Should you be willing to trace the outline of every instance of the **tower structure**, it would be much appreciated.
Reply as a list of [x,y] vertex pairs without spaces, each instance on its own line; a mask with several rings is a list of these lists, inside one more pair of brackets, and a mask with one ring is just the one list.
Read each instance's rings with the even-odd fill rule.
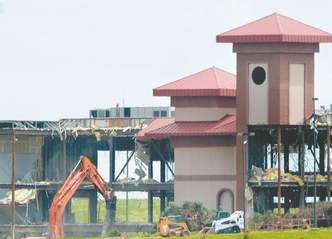
[[329,33],[282,15],[275,13],[263,18],[221,34],[217,35],[217,42],[221,43],[225,42],[233,43],[233,50],[236,54],[237,58],[236,124],[237,129],[236,158],[237,177],[236,190],[236,207],[239,209],[243,208],[244,203],[245,159],[245,146],[243,142],[243,137],[248,131],[248,127],[255,125],[275,126],[282,125],[303,125],[305,120],[309,118],[312,112],[312,99],[314,95],[314,54],[319,51],[319,42],[332,42],[332,35]]

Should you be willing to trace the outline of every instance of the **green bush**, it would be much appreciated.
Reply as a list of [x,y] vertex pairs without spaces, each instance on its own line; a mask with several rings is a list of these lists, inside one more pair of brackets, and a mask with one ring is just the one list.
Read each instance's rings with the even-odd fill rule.
[[181,215],[187,224],[189,228],[189,229],[194,231],[202,229],[204,226],[206,224],[212,220],[214,216],[213,212],[204,207],[202,203],[200,202],[191,202],[187,201],[180,205],[173,203],[171,203],[169,207],[165,210],[165,214],[166,216],[173,215]]

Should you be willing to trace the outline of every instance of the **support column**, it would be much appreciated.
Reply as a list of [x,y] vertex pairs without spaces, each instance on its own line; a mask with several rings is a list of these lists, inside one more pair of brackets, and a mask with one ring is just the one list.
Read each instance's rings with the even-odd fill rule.
[[97,223],[97,192],[96,190],[92,190],[89,194],[89,222],[92,223]]
[[273,161],[274,154],[273,149],[273,144],[270,144],[270,150],[271,148],[270,153],[270,167],[273,168],[274,168]]
[[66,139],[63,139],[61,142],[61,167],[62,175],[61,175],[64,180],[66,179],[68,175],[67,175],[66,158]]
[[290,145],[286,144],[284,146],[284,171],[285,173],[289,173],[289,146]]
[[116,208],[116,203],[117,199],[116,196],[112,196],[109,200],[106,200],[106,213],[101,235],[103,237],[108,237],[113,228],[114,222],[115,224]]
[[112,183],[114,181],[115,177],[115,151],[114,142],[114,138],[112,135],[111,137],[108,142],[109,142],[109,152],[110,150],[109,158],[110,162],[109,163],[110,167],[109,174],[110,172],[109,177],[109,182]]
[[11,191],[12,189],[11,196],[12,196],[11,203],[11,228],[12,238],[14,239],[15,237],[15,228],[16,220],[15,215],[16,217],[15,201],[16,181],[16,137],[16,133],[14,128],[12,131],[12,136],[11,149],[12,153],[11,164]]
[[[162,216],[165,210],[166,203],[165,198],[165,192],[166,191],[162,190],[160,192],[160,213]],[[165,181],[165,170],[166,168],[165,161],[161,160],[160,163],[160,179],[161,183],[164,183]]]
[[327,157],[327,173],[328,177],[327,184],[327,195],[328,201],[330,201],[331,191],[331,176],[330,159],[330,149],[331,145],[330,138],[330,128],[328,125],[327,130],[326,140],[327,142],[327,147],[326,151]]
[[[111,231],[113,227],[113,225],[116,219],[116,203],[117,199],[116,196],[112,196],[109,200],[106,200],[106,213],[102,230],[102,237],[104,237],[108,236]],[[111,136],[108,141],[110,154],[109,155],[109,162],[110,166],[109,171],[109,184],[111,185],[115,180],[115,145],[114,147],[115,140],[114,136]]]
[[278,189],[277,193],[278,197],[278,216],[281,216],[281,128],[279,125],[278,129],[277,140],[278,144],[277,144],[278,162]]
[[322,143],[320,144],[319,145],[319,172],[321,175],[325,175],[325,145],[326,144]]
[[[148,223],[153,223],[153,193],[152,191],[148,191]],[[153,178],[153,162],[151,156],[150,159],[148,167],[148,178],[151,179]]]
[[[303,181],[304,179],[304,168],[305,150],[304,129],[304,127],[300,127],[299,130],[300,137],[300,141],[298,151],[298,166],[299,176]],[[301,188],[300,186],[299,199],[299,206],[301,211],[303,211],[305,207],[305,193],[304,186],[302,186]]]
[[268,145],[266,144],[264,144],[263,148],[264,146],[264,169],[265,171],[268,167],[268,159],[267,161],[268,157],[268,153],[267,149]]
[[[288,144],[284,144],[283,148],[284,150],[284,171],[285,173],[289,173],[289,146]],[[290,206],[290,201],[289,203],[290,197],[288,189],[284,189],[284,214],[288,213]]]

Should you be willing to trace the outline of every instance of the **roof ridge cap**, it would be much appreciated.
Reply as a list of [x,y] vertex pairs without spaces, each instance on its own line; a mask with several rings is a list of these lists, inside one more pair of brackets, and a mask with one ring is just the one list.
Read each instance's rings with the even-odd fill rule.
[[276,19],[278,26],[280,34],[283,35],[283,31],[284,33],[282,26],[280,22],[279,16],[282,16],[276,12],[276,13],[273,14],[276,16]]
[[304,25],[310,28],[313,28],[320,31],[330,35],[332,36],[332,34],[331,33],[326,31],[314,26],[308,24],[296,19],[292,18],[288,16],[277,13],[280,16],[296,22]]
[[236,80],[236,76],[237,78],[236,74],[230,72],[220,68],[213,66],[214,73],[217,83],[217,84],[219,88],[218,90],[222,91],[224,89],[229,89],[234,90],[231,88],[225,88],[222,86],[221,86],[219,81],[218,80],[217,73],[216,75],[216,70],[221,71],[226,74],[231,75],[235,77],[235,82]]
[[213,74],[215,78],[216,83],[219,89],[223,89],[222,88],[219,82],[216,72],[216,68],[214,65],[212,69],[213,69]]

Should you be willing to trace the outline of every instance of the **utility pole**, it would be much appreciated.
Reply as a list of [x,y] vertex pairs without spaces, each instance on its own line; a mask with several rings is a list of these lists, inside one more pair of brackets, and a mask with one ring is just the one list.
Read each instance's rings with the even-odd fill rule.
[[315,107],[315,102],[319,99],[317,98],[313,98],[313,136],[313,141],[314,149],[313,147],[314,165],[314,206],[313,210],[314,222],[314,227],[317,227],[317,201],[316,203],[317,194],[316,173],[316,162],[317,164],[316,155],[316,151],[317,137],[316,132],[317,134],[317,127],[316,123],[317,123]]

